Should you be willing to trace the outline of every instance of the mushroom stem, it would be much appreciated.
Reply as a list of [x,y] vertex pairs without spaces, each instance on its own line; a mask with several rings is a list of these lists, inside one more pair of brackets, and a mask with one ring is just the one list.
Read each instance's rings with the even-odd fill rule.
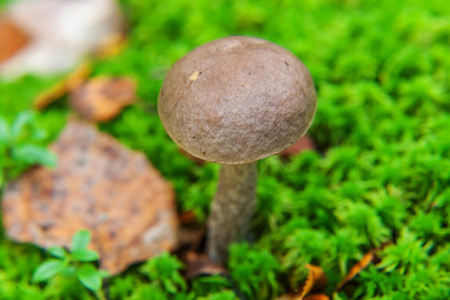
[[211,208],[211,212],[208,221],[208,227],[207,248],[209,257],[212,261],[222,263],[226,260],[230,244],[240,241],[248,231],[249,224],[255,210],[256,205],[255,198],[255,190],[257,178],[257,165],[255,161],[251,163],[238,165],[222,165],[220,175],[218,187],[215,198]]

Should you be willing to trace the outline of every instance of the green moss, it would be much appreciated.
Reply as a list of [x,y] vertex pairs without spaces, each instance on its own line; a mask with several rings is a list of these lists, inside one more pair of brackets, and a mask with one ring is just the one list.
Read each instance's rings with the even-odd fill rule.
[[[165,73],[175,61],[195,47],[210,40],[235,34],[263,37],[289,49],[307,65],[315,79],[319,105],[310,133],[321,152],[307,152],[286,161],[274,156],[259,162],[258,211],[252,224],[254,245],[234,245],[229,263],[231,279],[197,280],[189,284],[181,280],[176,270],[163,278],[175,283],[178,296],[165,286],[160,276],[146,275],[134,268],[110,280],[107,287],[111,299],[233,299],[240,295],[255,299],[267,299],[288,289],[298,287],[306,277],[305,263],[319,264],[329,278],[327,293],[331,294],[338,283],[365,252],[387,241],[392,243],[381,252],[381,264],[369,267],[356,278],[356,289],[345,289],[334,296],[338,299],[445,299],[449,293],[450,268],[449,263],[450,187],[450,107],[449,82],[450,6],[442,0],[374,1],[331,0],[303,1],[284,0],[278,1],[198,1],[170,0],[163,2],[132,0],[121,0],[121,4],[129,20],[129,45],[121,55],[94,62],[94,74],[129,75],[137,79],[139,103],[125,110],[116,120],[100,126],[101,130],[112,134],[128,147],[144,152],[165,177],[174,184],[179,210],[193,209],[201,221],[205,221],[216,186],[219,166],[214,164],[196,165],[181,154],[165,132],[157,116],[157,97]],[[0,295],[6,299],[59,299],[85,299],[94,297],[87,292],[70,298],[79,287],[57,281],[44,286],[29,285],[31,273],[45,258],[39,250],[31,246],[14,244],[0,237]],[[28,76],[12,82],[0,82],[0,113],[10,120],[19,112],[29,108],[35,96],[62,77],[42,78]],[[60,101],[38,116],[40,126],[49,132],[49,140],[55,138],[67,119],[69,111],[65,101]]]

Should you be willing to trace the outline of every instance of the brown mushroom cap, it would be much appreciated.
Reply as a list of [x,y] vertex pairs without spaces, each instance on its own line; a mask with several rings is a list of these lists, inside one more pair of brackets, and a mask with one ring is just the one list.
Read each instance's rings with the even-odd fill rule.
[[213,41],[196,48],[173,65],[166,77],[159,96],[159,113],[163,124],[170,137],[182,148],[191,154],[205,160],[225,164],[239,164],[248,163],[264,158],[282,151],[300,139],[310,126],[316,110],[316,97],[313,80],[307,68],[289,51],[265,40],[251,37],[234,36]]

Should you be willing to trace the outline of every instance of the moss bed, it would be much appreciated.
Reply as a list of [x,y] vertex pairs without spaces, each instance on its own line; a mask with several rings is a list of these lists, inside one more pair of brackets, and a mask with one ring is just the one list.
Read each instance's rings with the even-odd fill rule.
[[[258,212],[253,222],[253,242],[233,245],[228,265],[231,278],[203,277],[187,283],[178,273],[184,266],[172,255],[163,255],[107,280],[103,288],[110,299],[270,299],[301,286],[307,275],[306,263],[321,266],[329,279],[325,292],[333,299],[448,299],[450,292],[450,76],[450,7],[446,1],[436,0],[381,1],[331,0],[300,1],[290,0],[191,1],[181,0],[154,1],[124,0],[120,2],[129,21],[129,38],[127,48],[118,56],[94,62],[94,74],[129,75],[137,80],[139,103],[126,109],[115,121],[100,126],[102,130],[113,135],[130,148],[144,152],[155,166],[175,187],[179,211],[194,210],[201,222],[205,221],[217,181],[219,166],[215,164],[197,165],[181,154],[165,132],[157,113],[157,97],[166,71],[175,61],[195,47],[210,40],[232,35],[247,35],[265,38],[290,50],[308,66],[315,80],[319,106],[310,134],[317,144],[319,152],[308,151],[287,161],[275,156],[259,162]],[[37,247],[9,242],[0,226],[0,299],[95,299],[94,295],[75,280],[71,281],[56,277],[45,284],[37,285],[30,282],[33,270],[50,256]],[[11,120],[17,113],[30,108],[34,96],[61,78],[43,78],[27,76],[12,82],[0,82],[0,114]],[[66,103],[61,100],[38,116],[39,126],[49,132],[48,144],[55,138],[70,114]],[[337,284],[366,252],[389,242],[378,254],[380,262],[369,266],[341,291],[333,293]],[[0,6],[9,1],[0,0]]]

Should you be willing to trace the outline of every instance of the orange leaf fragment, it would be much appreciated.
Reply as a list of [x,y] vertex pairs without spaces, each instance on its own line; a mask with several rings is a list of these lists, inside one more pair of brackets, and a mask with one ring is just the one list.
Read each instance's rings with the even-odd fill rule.
[[297,155],[306,150],[316,150],[316,146],[315,146],[314,142],[309,135],[305,134],[301,139],[285,150],[280,153],[281,156],[285,157],[289,157]]
[[191,279],[196,277],[208,275],[227,275],[228,271],[222,265],[212,262],[207,255],[202,254],[198,254],[191,251],[187,253],[186,259],[186,263],[187,269],[185,275],[186,279]]
[[16,24],[7,18],[1,17],[0,20],[0,40],[1,44],[0,51],[0,64],[8,59],[28,44],[29,38],[26,33],[19,28]]
[[85,119],[96,122],[101,122],[110,120],[119,114],[125,106],[133,103],[136,99],[136,83],[132,79],[125,77],[112,78],[106,77],[98,77],[88,81],[70,95],[70,105],[75,111]]
[[323,294],[317,294],[309,295],[304,298],[302,296],[298,295],[292,295],[286,294],[275,299],[278,300],[328,300],[330,299],[327,295]]
[[275,299],[276,300],[298,300],[298,298],[296,299],[295,297],[299,297],[298,295],[294,295],[286,294],[281,296],[280,296]]
[[306,300],[328,300],[330,299],[327,295],[323,294],[313,294],[315,295],[310,295],[303,299]]
[[181,224],[191,224],[196,222],[197,221],[197,217],[194,212],[195,211],[190,210],[182,213],[179,217]]
[[73,234],[82,228],[92,232],[91,248],[100,254],[100,266],[114,275],[124,270],[128,265],[174,249],[177,244],[177,230],[178,224],[173,189],[151,165],[142,153],[130,151],[110,136],[99,132],[95,127],[79,121],[70,121],[56,142],[50,148],[58,157],[57,166],[53,169],[42,167],[36,167],[23,174],[18,180],[7,185],[3,196],[3,219],[7,235],[16,241],[31,242],[46,248],[57,245],[69,248]]
[[[37,1],[23,0],[17,0],[10,3],[4,10],[4,14],[24,30],[30,36],[30,40],[25,49],[7,61],[0,69],[0,76],[8,78],[16,78],[25,74],[52,75],[69,71],[78,65],[81,60],[88,55],[94,54],[104,47],[108,47],[124,33],[124,19],[117,2],[113,0],[66,1],[54,0],[41,0]],[[115,52],[107,49],[107,54]],[[0,42],[3,48],[3,39]]]
[[375,257],[375,253],[380,249],[373,249],[366,253],[361,260],[354,265],[347,275],[338,285],[336,289],[336,290],[340,290],[344,285],[350,281],[369,265],[374,259]]
[[313,265],[307,264],[305,266],[308,270],[308,275],[301,294],[299,296],[298,294],[284,295],[275,300],[322,300],[329,299],[328,296],[320,294],[308,295],[310,292],[319,290],[324,288],[327,282],[326,276],[321,267]]
[[108,37],[105,42],[95,53],[97,57],[102,58],[107,58],[112,57],[119,54],[121,52],[122,52],[126,45],[126,38],[124,33],[122,32],[116,32]]
[[325,275],[321,267],[308,264],[306,264],[306,268],[307,268],[309,272],[301,295],[301,299],[302,299],[309,293],[314,290],[317,290],[323,288],[326,284],[327,280]]
[[39,94],[34,101],[34,107],[40,110],[43,109],[56,100],[62,97],[66,94],[78,88],[88,77],[91,72],[91,67],[90,63],[85,62],[79,66],[66,77],[62,80]]

